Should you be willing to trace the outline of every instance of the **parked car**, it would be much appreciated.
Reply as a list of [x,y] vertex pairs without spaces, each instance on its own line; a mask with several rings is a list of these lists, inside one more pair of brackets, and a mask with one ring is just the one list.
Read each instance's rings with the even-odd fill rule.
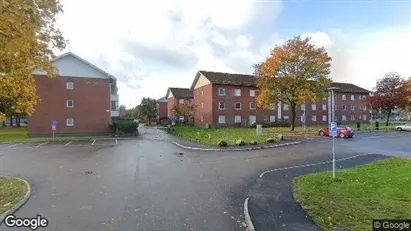
[[411,123],[407,123],[407,124],[396,126],[396,130],[399,131],[411,131]]
[[[337,136],[341,138],[352,138],[354,135],[355,134],[352,128],[347,126],[346,126],[341,125],[337,127]],[[327,128],[323,128],[318,131],[318,134],[322,136],[328,136],[330,135],[330,131],[328,127]]]

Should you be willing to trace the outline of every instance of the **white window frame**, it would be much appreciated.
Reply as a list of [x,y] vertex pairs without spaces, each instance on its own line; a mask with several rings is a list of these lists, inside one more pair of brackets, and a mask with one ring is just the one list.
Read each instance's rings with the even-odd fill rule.
[[269,122],[275,122],[276,120],[276,116],[274,115],[270,115],[269,118]]
[[342,115],[342,121],[347,121],[347,119],[345,115]]
[[[74,88],[74,82],[66,82],[66,89],[69,90],[73,90]],[[70,86],[72,87],[69,87]]]
[[[256,103],[254,102],[250,102],[249,105],[249,109],[252,110],[256,110]],[[253,105],[254,105],[254,107],[250,106]]]
[[185,117],[184,116],[180,116],[179,119],[180,121],[184,121]]
[[351,100],[354,101],[355,99],[355,95],[351,95]]
[[327,115],[323,115],[322,117],[322,121],[327,121]]
[[351,121],[355,121],[355,115],[351,115]]
[[327,110],[327,105],[325,104],[322,105],[322,110]]
[[301,110],[306,110],[306,104],[304,103],[305,104],[301,104]]
[[290,118],[288,117],[290,116],[286,115],[282,117],[284,118],[282,119],[288,120]]
[[338,110],[337,109],[337,105],[335,103],[334,105],[334,111]]
[[361,105],[358,106],[359,108],[360,111],[362,108],[362,106]]
[[226,117],[223,115],[219,115],[218,120],[219,124],[225,124],[226,122]]
[[317,110],[317,105],[316,104],[312,104],[311,108],[313,111]]
[[184,99],[179,99],[178,103],[180,104],[184,104]]
[[218,95],[221,96],[226,96],[226,88],[218,88]]
[[241,95],[241,89],[234,89],[234,96],[240,97]]
[[[234,123],[241,123],[242,119],[241,115],[235,115],[234,118]],[[239,122],[238,120],[239,117]]]
[[[73,127],[74,125],[74,119],[72,118],[66,118],[66,126],[69,127]],[[68,122],[71,121],[71,123]]]
[[363,115],[362,119],[364,120],[362,121],[366,121],[367,119],[367,115]]
[[355,109],[355,105],[351,105],[351,110],[354,111]]
[[286,110],[284,111],[289,110],[289,108],[288,104],[284,104],[283,107],[283,109]]
[[[225,110],[226,109],[226,105],[225,102],[221,101],[218,103],[218,106],[219,110]],[[223,106],[224,104],[224,108],[222,108],[220,107],[222,102]]]
[[362,99],[362,95],[359,95],[358,98],[360,101]]
[[202,114],[200,118],[201,122],[205,121],[204,120],[204,118]]
[[364,106],[363,109],[365,112],[367,110],[367,106]]
[[[234,109],[237,110],[241,110],[242,108],[241,102],[237,102],[235,103],[234,104]],[[240,106],[240,108],[235,107],[237,106],[238,103]]]
[[201,108],[204,108],[204,105],[202,101],[201,104]]
[[312,119],[311,117],[312,121],[316,122],[317,120],[317,116],[316,115],[312,115]]
[[276,105],[272,103],[271,105],[270,103],[270,110],[276,110]]
[[[66,107],[69,108],[74,108],[74,100],[67,100],[66,103]],[[69,102],[71,102],[71,106],[69,106]]]
[[204,94],[203,90],[201,90],[201,96],[205,95]]
[[[256,124],[257,123],[257,119],[256,115],[249,115],[249,124],[251,125],[252,124]],[[254,120],[254,123],[251,123],[251,119],[253,116]]]
[[344,93],[342,96],[342,100],[346,100],[346,95]]
[[255,92],[256,94],[255,90],[250,89],[249,92],[249,96],[251,97],[255,97]]

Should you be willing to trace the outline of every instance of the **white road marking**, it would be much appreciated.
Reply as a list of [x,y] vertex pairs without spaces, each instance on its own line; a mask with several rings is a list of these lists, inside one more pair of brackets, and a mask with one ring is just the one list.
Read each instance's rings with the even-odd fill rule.
[[48,141],[43,143],[42,143],[34,147],[35,148],[41,147],[42,146],[48,143]]
[[18,144],[11,145],[6,148],[12,148],[17,146],[21,144],[22,143],[18,143]]
[[[330,161],[326,161],[310,164],[300,165],[287,167],[279,168],[266,171],[261,174],[260,177],[261,178],[267,173],[278,171],[286,170],[290,169],[306,167],[314,166],[323,164],[332,163],[332,160],[328,160]],[[355,158],[363,156],[369,155],[369,153],[365,154],[361,154],[349,157],[338,159],[335,161],[341,161]]]
[[97,140],[93,140],[93,143],[92,141],[91,146],[93,146],[96,141]]
[[67,146],[73,142],[74,141],[70,141],[63,146]]

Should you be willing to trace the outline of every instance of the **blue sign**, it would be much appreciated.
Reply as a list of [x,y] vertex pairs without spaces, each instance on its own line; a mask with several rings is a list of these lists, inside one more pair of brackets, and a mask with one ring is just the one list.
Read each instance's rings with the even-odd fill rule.
[[172,116],[171,120],[174,124],[176,121],[176,117],[174,116]]
[[301,122],[305,122],[305,112],[301,117]]
[[336,122],[331,122],[330,127],[330,136],[334,136],[333,137],[337,136],[337,126]]
[[57,121],[53,120],[52,123],[52,131],[56,131],[56,129]]

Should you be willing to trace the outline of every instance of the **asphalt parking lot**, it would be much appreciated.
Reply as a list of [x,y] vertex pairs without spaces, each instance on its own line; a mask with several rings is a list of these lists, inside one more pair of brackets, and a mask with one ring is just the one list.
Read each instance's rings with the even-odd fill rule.
[[90,147],[94,146],[98,147],[99,146],[115,146],[124,141],[123,139],[109,138],[105,139],[98,139],[86,141],[55,141],[37,142],[33,142],[11,143],[0,143],[0,150],[9,149],[35,149],[49,147],[67,147],[65,148],[74,147],[85,147],[90,146]]

